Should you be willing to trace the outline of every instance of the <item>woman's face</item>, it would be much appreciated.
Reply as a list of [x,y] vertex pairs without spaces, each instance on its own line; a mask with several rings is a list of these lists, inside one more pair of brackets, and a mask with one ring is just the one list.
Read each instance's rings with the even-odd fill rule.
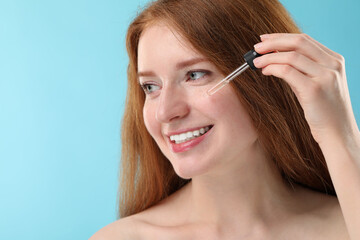
[[234,165],[241,156],[247,154],[246,150],[257,140],[257,135],[248,114],[244,109],[230,85],[226,86],[220,91],[211,96],[206,95],[207,90],[224,77],[213,64],[202,55],[193,50],[188,43],[181,38],[176,32],[165,25],[155,24],[145,29],[141,36],[138,48],[138,64],[139,82],[143,87],[146,94],[146,98],[143,110],[144,121],[147,129],[156,142],[163,153],[171,162],[176,173],[183,178],[188,178],[212,172],[221,172]]

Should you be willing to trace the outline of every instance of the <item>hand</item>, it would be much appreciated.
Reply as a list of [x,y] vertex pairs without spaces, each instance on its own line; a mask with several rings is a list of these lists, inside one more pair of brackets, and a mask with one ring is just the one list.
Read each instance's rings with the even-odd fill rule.
[[288,83],[296,95],[304,111],[306,119],[309,125],[314,138],[319,144],[327,138],[330,134],[334,133],[346,137],[350,134],[359,134],[359,132],[352,109],[350,100],[345,71],[345,62],[343,57],[339,54],[332,51],[305,34],[267,34],[261,36],[262,42],[255,45],[255,50],[261,54],[269,53],[255,59],[254,63],[257,68],[262,68],[263,75],[272,75],[283,79]]

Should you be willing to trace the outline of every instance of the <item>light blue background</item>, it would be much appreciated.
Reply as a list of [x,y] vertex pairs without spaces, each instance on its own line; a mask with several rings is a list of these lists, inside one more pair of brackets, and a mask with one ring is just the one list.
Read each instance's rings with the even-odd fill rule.
[[[120,155],[120,123],[123,111],[126,88],[126,72],[127,60],[124,39],[127,26],[145,0],[121,1],[109,0],[101,1],[67,0],[48,1],[42,0],[0,0],[0,220],[0,239],[87,239],[100,228],[116,220],[116,199],[118,166]],[[337,1],[333,0],[305,0],[301,1],[281,0],[304,31],[322,43],[345,56],[349,88],[353,106],[358,124],[360,117],[360,76],[359,45],[360,3],[356,0]]]

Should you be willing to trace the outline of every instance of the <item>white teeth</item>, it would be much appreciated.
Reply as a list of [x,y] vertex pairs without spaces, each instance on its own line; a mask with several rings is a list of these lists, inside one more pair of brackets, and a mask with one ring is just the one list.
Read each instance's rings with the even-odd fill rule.
[[176,144],[184,142],[199,136],[204,134],[211,128],[209,127],[204,127],[206,128],[201,128],[197,130],[179,134],[178,135],[174,135],[170,136],[170,140],[173,141],[175,141]]
[[195,130],[193,133],[194,136],[196,137],[200,135],[200,131],[199,130]]
[[182,133],[181,135],[180,133],[180,141],[182,141],[186,139],[187,137],[186,133]]

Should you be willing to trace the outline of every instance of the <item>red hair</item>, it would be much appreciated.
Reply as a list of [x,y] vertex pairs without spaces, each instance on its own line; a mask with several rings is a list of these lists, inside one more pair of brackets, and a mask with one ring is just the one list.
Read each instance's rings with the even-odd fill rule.
[[[139,40],[144,29],[153,23],[161,21],[166,23],[188,41],[194,49],[206,57],[219,68],[223,75],[227,75],[235,69],[243,60],[243,54],[253,48],[254,43],[259,42],[259,34],[280,32],[289,33],[300,33],[299,29],[283,6],[276,0],[161,0],[150,3],[135,19],[130,25],[127,33],[126,44],[129,57],[128,76],[128,87],[125,111],[122,127],[122,163],[120,171],[119,202],[119,217],[125,217],[142,211],[154,205],[180,188],[190,181],[177,176],[171,164],[162,153],[157,145],[148,132],[144,124],[142,111],[145,98],[143,91],[137,82],[137,53]],[[313,137],[304,115],[303,110],[295,95],[287,83],[281,79],[271,76],[265,76],[255,71],[246,71],[241,76],[245,81],[238,78],[232,81],[232,86],[236,91],[241,102],[249,114],[258,132],[258,140],[274,161],[286,183],[296,183],[320,192],[336,195],[327,167],[324,157],[318,144]]]

